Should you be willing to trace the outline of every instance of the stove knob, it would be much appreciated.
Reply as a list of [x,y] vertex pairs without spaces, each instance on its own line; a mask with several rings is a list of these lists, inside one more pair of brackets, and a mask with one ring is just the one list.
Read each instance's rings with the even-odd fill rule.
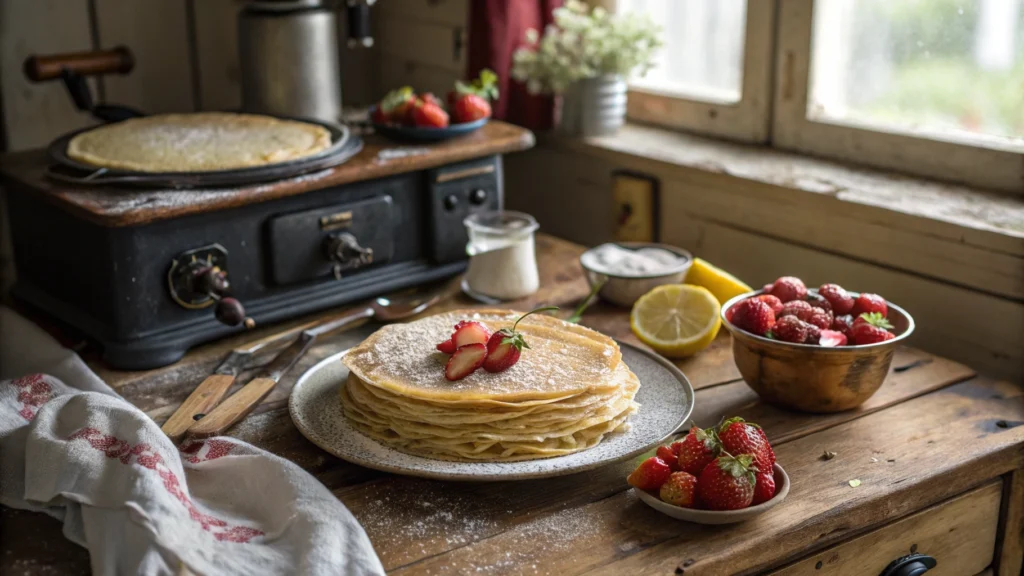
[[451,211],[455,209],[458,204],[458,198],[454,194],[450,194],[444,198],[444,206],[446,210]]
[[247,317],[244,307],[237,299],[224,296],[231,287],[226,272],[215,266],[200,266],[195,271],[189,283],[191,288],[194,293],[208,296],[217,302],[214,310],[214,314],[217,320],[229,326],[236,326],[244,323],[246,328],[252,328],[256,325],[252,319]]
[[215,308],[215,316],[218,321],[230,326],[235,326],[244,323],[247,328],[254,328],[255,322],[250,318],[246,317],[246,313],[242,304],[235,298],[226,297],[220,299]]
[[334,262],[334,271],[336,278],[340,279],[342,271],[361,267],[373,263],[373,249],[360,246],[356,237],[350,233],[345,232],[327,237],[325,244],[325,249],[328,258]]
[[472,191],[470,195],[470,202],[476,205],[480,205],[484,203],[487,199],[487,191],[481,189],[477,189]]

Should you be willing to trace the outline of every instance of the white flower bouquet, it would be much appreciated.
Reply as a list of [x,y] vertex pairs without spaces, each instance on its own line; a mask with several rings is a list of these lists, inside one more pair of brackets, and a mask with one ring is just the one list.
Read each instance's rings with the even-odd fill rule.
[[573,83],[583,79],[609,75],[628,77],[635,73],[642,76],[652,67],[654,54],[662,46],[660,27],[645,15],[633,14],[614,15],[599,7],[592,9],[579,0],[567,0],[566,5],[553,11],[554,24],[547,27],[542,38],[534,28],[526,32],[526,46],[517,50],[513,56],[512,78],[526,83],[527,89],[531,94],[550,93],[562,93]]

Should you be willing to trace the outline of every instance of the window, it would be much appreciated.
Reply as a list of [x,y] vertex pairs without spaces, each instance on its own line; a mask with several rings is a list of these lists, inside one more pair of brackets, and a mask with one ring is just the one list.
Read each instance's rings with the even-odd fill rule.
[[630,119],[729,137],[750,142],[767,141],[769,126],[771,72],[772,60],[770,51],[774,18],[774,2],[762,0],[617,0],[618,11],[644,11],[663,26],[665,43],[655,67],[645,77],[631,80],[628,113]]
[[631,84],[629,111],[631,119],[702,132],[750,142],[770,142],[780,148],[918,174],[924,176],[1024,194],[1024,0],[618,0],[619,10],[645,10],[665,27],[666,48],[653,72]]

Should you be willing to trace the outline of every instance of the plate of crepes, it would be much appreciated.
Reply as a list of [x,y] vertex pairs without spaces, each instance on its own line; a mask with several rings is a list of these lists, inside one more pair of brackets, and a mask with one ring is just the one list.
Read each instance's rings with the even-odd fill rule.
[[438,479],[491,481],[550,477],[584,471],[641,454],[660,443],[687,423],[694,401],[693,389],[684,375],[671,363],[651,353],[617,341],[594,330],[547,315],[498,309],[449,311],[412,322],[383,326],[359,345],[325,359],[300,377],[290,396],[289,414],[302,434],[319,447],[343,459],[377,470]]

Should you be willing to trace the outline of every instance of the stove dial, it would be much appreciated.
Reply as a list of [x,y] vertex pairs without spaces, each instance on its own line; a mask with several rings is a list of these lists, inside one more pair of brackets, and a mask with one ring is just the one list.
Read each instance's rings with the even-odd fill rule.
[[168,276],[168,286],[172,299],[182,307],[190,309],[199,309],[215,305],[214,314],[220,322],[232,326],[243,324],[248,328],[254,327],[254,321],[246,316],[244,307],[237,299],[229,297],[230,284],[226,268],[227,251],[217,244],[185,252],[173,259]]
[[476,189],[471,192],[470,197],[470,201],[475,205],[480,205],[486,202],[487,198],[487,191],[483,189]]
[[342,272],[359,268],[373,263],[373,250],[359,245],[357,238],[352,233],[344,232],[329,236],[325,241],[325,249],[328,258],[334,262],[334,274],[337,279],[341,278]]

